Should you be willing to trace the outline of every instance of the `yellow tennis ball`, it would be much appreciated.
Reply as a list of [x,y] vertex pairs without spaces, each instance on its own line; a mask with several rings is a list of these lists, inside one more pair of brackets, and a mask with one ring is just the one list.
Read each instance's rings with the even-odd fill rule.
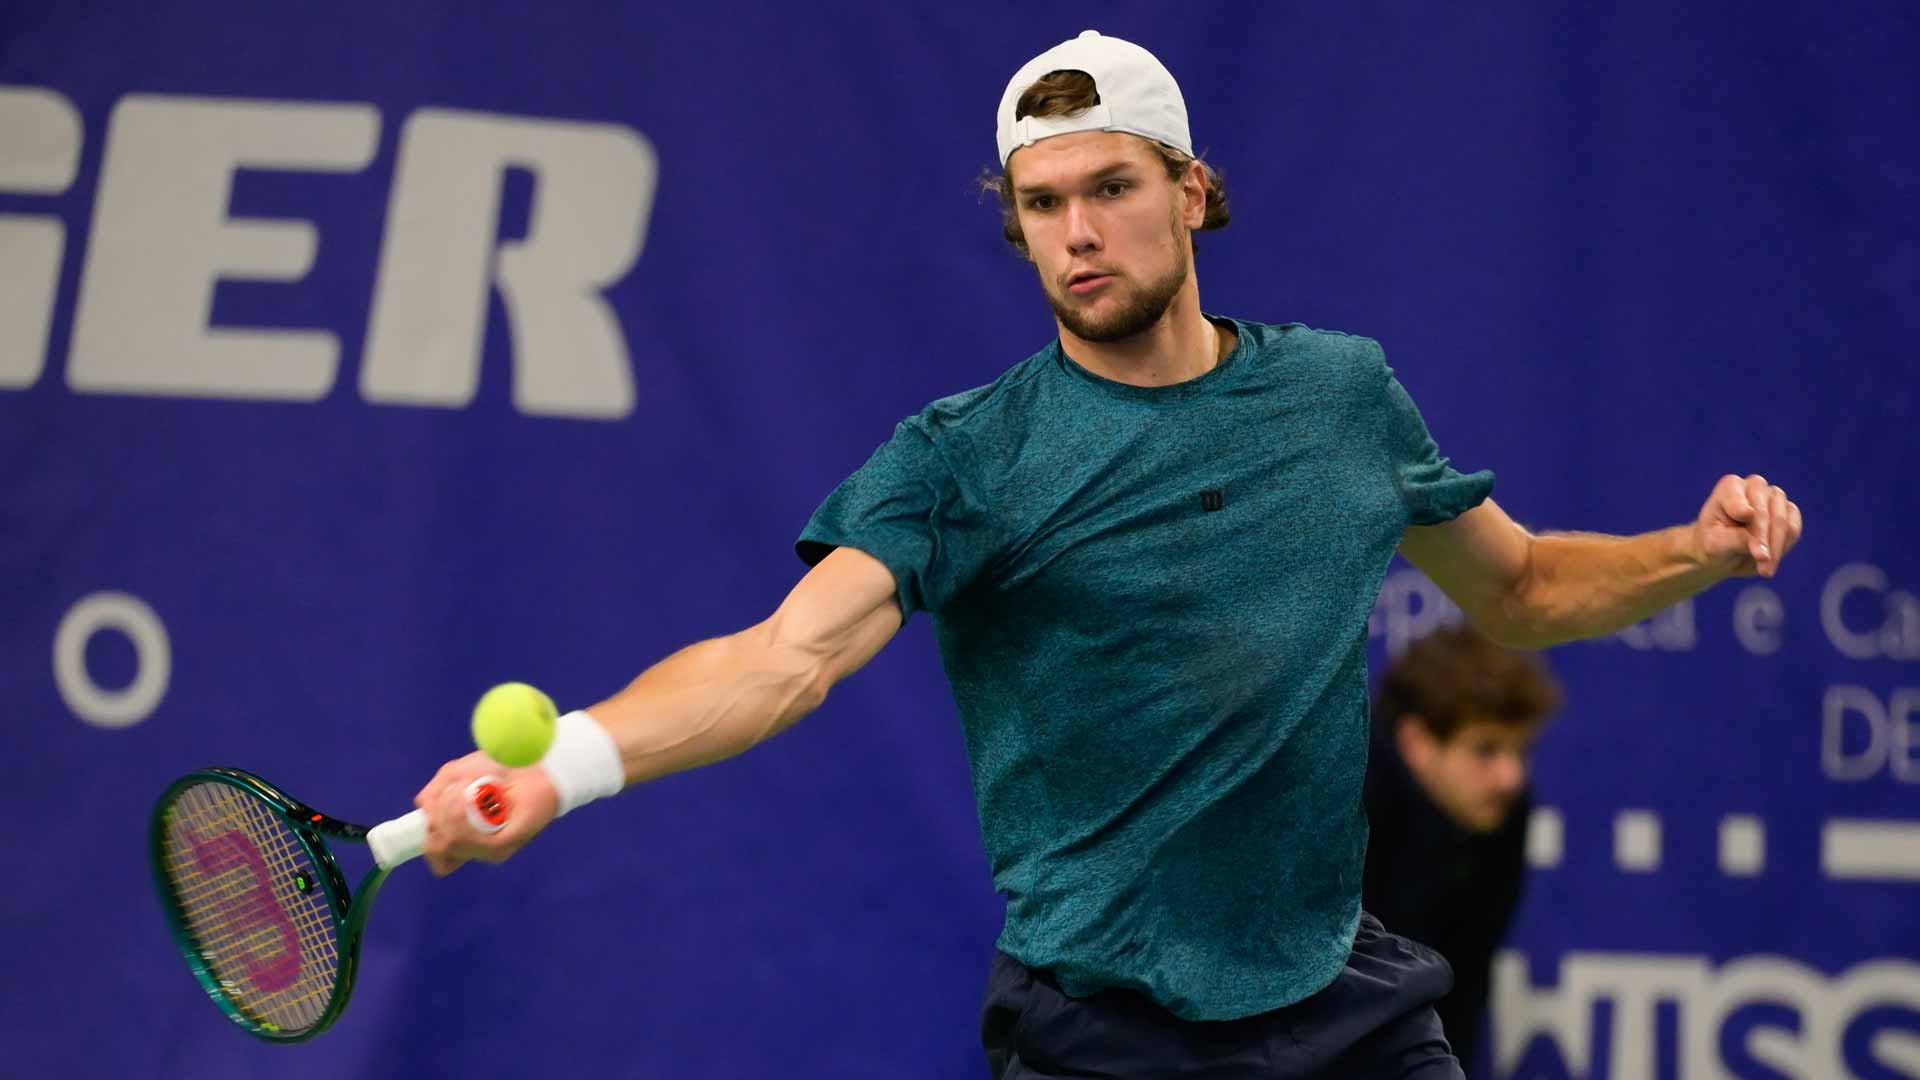
[[509,767],[529,766],[541,760],[554,738],[557,709],[549,697],[533,686],[516,681],[494,686],[480,698],[473,711],[472,732],[476,745],[496,762]]

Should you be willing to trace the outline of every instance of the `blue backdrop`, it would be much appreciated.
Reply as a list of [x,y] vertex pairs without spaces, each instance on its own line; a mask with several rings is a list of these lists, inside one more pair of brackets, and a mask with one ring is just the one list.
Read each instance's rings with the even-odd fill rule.
[[[145,814],[171,777],[207,763],[247,766],[343,818],[395,816],[435,766],[466,748],[466,709],[488,684],[517,677],[588,705],[679,645],[757,622],[800,574],[789,545],[817,501],[925,401],[990,380],[1052,334],[1047,307],[972,182],[994,160],[990,116],[1007,77],[1032,54],[1090,25],[1152,48],[1184,84],[1197,143],[1228,178],[1235,222],[1205,242],[1198,270],[1208,310],[1378,337],[1451,457],[1499,472],[1499,501],[1531,527],[1635,532],[1690,519],[1721,473],[1762,471],[1803,505],[1808,533],[1776,581],[1732,583],[1615,638],[1552,651],[1571,704],[1540,750],[1531,890],[1497,984],[1498,1077],[1920,1078],[1920,559],[1914,555],[1920,20],[1911,4],[1114,4],[1095,17],[1065,4],[639,5],[49,5],[0,1],[0,669],[8,760],[2,1072],[24,1076],[638,1075],[736,1077],[979,1077],[975,1010],[1001,913],[981,851],[956,717],[923,619],[798,728],[748,756],[583,810],[504,867],[395,875],[374,918],[356,1005],[333,1033],[296,1049],[254,1043],[217,1015],[179,962],[147,884]],[[1378,659],[1451,612],[1407,570],[1390,577],[1374,626]]]

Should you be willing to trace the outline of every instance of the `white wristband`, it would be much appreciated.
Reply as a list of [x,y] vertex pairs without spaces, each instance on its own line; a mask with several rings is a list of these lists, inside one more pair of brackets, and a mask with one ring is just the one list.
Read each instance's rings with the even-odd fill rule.
[[558,795],[558,817],[597,799],[619,794],[625,784],[625,769],[616,745],[606,730],[585,711],[577,710],[557,718],[555,737],[541,763]]

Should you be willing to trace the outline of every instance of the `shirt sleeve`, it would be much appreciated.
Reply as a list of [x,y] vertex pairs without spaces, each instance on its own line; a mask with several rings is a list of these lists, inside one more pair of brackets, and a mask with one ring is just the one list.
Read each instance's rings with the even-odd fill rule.
[[899,424],[892,438],[880,446],[863,466],[834,490],[812,516],[796,543],[796,554],[811,567],[839,546],[853,547],[877,559],[891,571],[904,617],[920,610],[938,611],[976,578],[990,556],[990,536],[985,513],[965,495],[946,459],[919,425],[909,421]]
[[1386,444],[1402,499],[1412,525],[1434,525],[1450,521],[1488,499],[1496,480],[1491,469],[1462,474],[1439,451],[1418,408],[1385,361],[1384,353],[1379,351],[1380,371],[1385,384]]

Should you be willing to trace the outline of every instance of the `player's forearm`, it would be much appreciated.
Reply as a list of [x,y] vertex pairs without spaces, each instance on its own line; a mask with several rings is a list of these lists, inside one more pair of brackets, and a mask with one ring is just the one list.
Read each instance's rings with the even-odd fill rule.
[[1549,533],[1532,538],[1527,570],[1509,608],[1509,643],[1531,648],[1608,634],[1646,618],[1724,579],[1725,570],[1711,564],[1701,550],[1693,526],[1676,527],[1631,537],[1581,533]]
[[620,754],[629,785],[731,757],[785,729],[823,702],[831,680],[824,667],[802,651],[779,643],[764,625],[688,646],[647,669],[623,690],[588,711],[609,732]]

